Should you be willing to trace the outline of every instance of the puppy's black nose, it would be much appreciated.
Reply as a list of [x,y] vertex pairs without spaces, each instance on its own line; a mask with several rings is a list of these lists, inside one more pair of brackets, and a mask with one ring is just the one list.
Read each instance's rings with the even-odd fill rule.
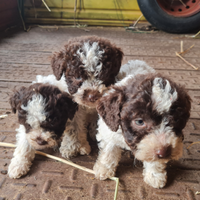
[[43,145],[47,144],[47,142],[41,138],[39,136],[38,138],[37,136],[36,141],[39,145]]
[[156,153],[158,157],[158,158],[163,159],[161,158],[166,158],[171,155],[171,148],[169,145],[168,147],[164,147],[156,151]]
[[91,102],[95,102],[99,99],[98,98],[95,94],[89,94],[88,97],[89,101]]

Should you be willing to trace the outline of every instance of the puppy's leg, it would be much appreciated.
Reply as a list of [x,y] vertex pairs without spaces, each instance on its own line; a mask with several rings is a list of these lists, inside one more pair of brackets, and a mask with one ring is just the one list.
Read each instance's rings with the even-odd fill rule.
[[[104,147],[105,148],[101,148],[99,154],[98,158],[95,164],[93,170],[94,168],[95,173],[95,177],[101,180],[105,180],[106,179],[114,176],[115,174],[116,169],[119,161],[121,157],[121,148],[120,148],[116,146],[111,143],[107,143]],[[103,145],[101,144],[100,144],[101,146]]]
[[25,127],[22,125],[20,125],[19,129],[16,129],[17,133],[18,132],[16,136],[17,142],[17,146],[15,150],[13,155],[14,155],[8,168],[8,174],[10,178],[19,178],[23,175],[27,174],[28,170],[29,171],[32,164],[32,162],[35,156],[35,150],[28,142],[26,138],[26,136]]
[[151,186],[155,188],[163,188],[165,185],[167,181],[167,173],[165,169],[166,167],[166,163],[162,163],[157,161],[153,162],[148,162],[144,161],[143,165],[144,165],[143,175],[144,177],[144,181]]
[[98,118],[98,114],[96,110],[96,109],[91,113],[90,113],[88,121],[89,126],[88,124],[88,131],[90,138],[94,141],[96,141],[97,127],[98,127],[97,124]]
[[79,153],[82,155],[87,155],[90,153],[91,149],[89,144],[87,140],[87,135],[83,130],[82,132],[78,131],[77,130],[72,124],[69,129],[69,127],[68,126],[64,133],[64,136],[61,143],[60,151],[63,157],[68,158],[75,156]]
[[80,144],[79,154],[80,153],[82,155],[89,155],[91,151],[91,148],[87,140],[87,134],[88,118],[88,109],[86,107],[80,106],[79,105],[79,109],[77,115],[75,119],[76,126],[78,131],[78,140]]
[[74,126],[72,125],[74,124],[69,125],[67,122],[67,125],[63,135],[64,135],[62,140],[60,149],[59,149],[63,157],[68,158],[75,156],[79,151],[80,147],[80,143],[78,141],[78,134]]
[[90,153],[91,149],[91,148],[87,140],[87,130],[85,126],[86,126],[86,114],[85,109],[81,106],[79,106],[79,108],[75,115],[73,120],[68,122],[67,122],[65,131],[64,132],[64,137],[63,137],[60,149],[60,151],[63,157],[68,158],[75,156],[79,153],[82,155],[87,155]]
[[82,155],[89,155],[91,151],[91,148],[87,140],[87,132],[79,132],[79,136],[80,146],[79,153]]

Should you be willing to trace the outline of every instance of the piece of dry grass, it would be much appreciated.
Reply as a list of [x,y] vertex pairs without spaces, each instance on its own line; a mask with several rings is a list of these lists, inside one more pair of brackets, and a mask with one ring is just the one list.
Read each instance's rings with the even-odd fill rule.
[[198,191],[194,194],[199,195],[200,195],[200,192]]
[[200,30],[198,33],[193,36],[195,38],[196,37],[200,34]]
[[139,21],[143,16],[143,13],[136,21],[133,25],[133,27],[135,27]]
[[180,46],[180,53],[184,52],[183,51],[183,41],[181,41]]
[[[40,155],[56,160],[61,162],[72,166],[79,169],[90,173],[94,174],[96,173],[92,170],[82,166],[76,164],[70,161],[68,161],[64,159],[54,156],[53,156],[49,154],[44,153],[39,151],[36,151],[36,154]],[[116,185],[115,189],[114,200],[118,199],[117,198],[118,188],[119,182],[119,178],[115,177],[111,177],[110,179],[116,181]],[[0,146],[5,147],[16,147],[16,145],[9,143],[0,142]]]
[[195,144],[196,144],[200,143],[200,141],[198,142],[194,142],[187,147],[187,149],[188,149]]
[[199,69],[187,61],[177,52],[174,53],[176,53],[176,57],[177,56],[180,58],[186,63],[192,67],[196,70],[197,70]]
[[7,114],[3,114],[5,115],[0,115],[0,119],[2,119],[8,116]]
[[184,59],[181,55],[183,55],[189,51],[190,49],[194,47],[194,45],[193,45],[187,49],[185,50],[183,50],[183,41],[181,41],[180,44],[180,52],[174,52],[176,53],[176,57],[177,56],[181,59],[186,63],[192,67],[196,70],[197,70],[199,69]]
[[186,53],[196,45],[193,45],[191,46],[187,49],[181,52],[177,52],[181,55],[184,55]]
[[42,0],[43,3],[49,12],[51,12],[50,8],[48,6],[44,0]]

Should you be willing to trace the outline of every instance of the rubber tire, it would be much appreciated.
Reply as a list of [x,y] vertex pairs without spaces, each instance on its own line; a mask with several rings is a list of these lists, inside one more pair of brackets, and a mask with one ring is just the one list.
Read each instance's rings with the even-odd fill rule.
[[140,8],[140,9],[147,21],[149,21],[151,24],[157,28],[166,32],[173,33],[186,33],[199,30],[200,28],[200,12],[199,12],[192,16],[188,17],[175,17],[166,13],[164,10],[162,10],[156,0],[138,0],[138,4]]

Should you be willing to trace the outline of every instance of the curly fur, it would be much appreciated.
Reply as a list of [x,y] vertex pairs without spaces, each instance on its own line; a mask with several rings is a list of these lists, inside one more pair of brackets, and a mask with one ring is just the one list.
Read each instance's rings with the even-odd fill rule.
[[[78,153],[82,155],[87,155],[90,153],[91,149],[87,140],[87,132],[89,132],[89,135],[95,140],[96,127],[97,117],[97,113],[95,109],[89,108],[79,105],[74,117],[73,120],[67,122],[65,132],[64,130],[63,137],[60,149],[61,155],[66,158],[69,158],[77,155]],[[56,77],[53,75],[44,76],[38,75],[33,83],[37,82],[42,83],[47,83],[58,87],[61,91],[65,91],[68,92],[68,87],[64,76],[62,76],[61,80],[56,80]]]
[[[117,75],[120,69],[123,56],[121,49],[112,44],[109,40],[95,36],[88,36],[86,37],[79,37],[70,39],[60,51],[55,53],[54,54],[51,61],[51,65],[54,74],[58,81],[64,79],[65,79],[66,83],[64,87],[73,98],[73,100],[79,104],[78,112],[73,122],[72,121],[73,126],[65,133],[66,137],[64,137],[60,149],[63,156],[68,158],[77,154],[77,153],[84,154],[89,154],[90,150],[91,150],[86,139],[87,137],[87,127],[89,127],[89,133],[94,139],[95,137],[97,122],[97,113],[95,107],[97,102],[109,86],[114,83]],[[71,139],[73,144],[68,146],[71,137]],[[54,79],[51,83],[58,84]],[[84,141],[78,141],[78,138],[82,138]],[[83,119],[83,123],[79,122]]]
[[13,112],[18,111],[18,120],[20,125],[18,130],[16,128],[17,134],[16,136],[17,140],[17,146],[14,153],[14,156],[9,167],[8,173],[11,178],[18,178],[26,174],[29,170],[35,155],[35,149],[53,148],[57,146],[61,136],[65,130],[65,127],[68,119],[73,120],[75,113],[77,109],[77,104],[73,102],[68,94],[60,91],[57,87],[51,85],[45,84],[37,83],[27,87],[22,87],[14,92],[14,93],[10,98],[10,104],[12,108]]
[[82,105],[95,108],[97,100],[101,97],[102,91],[102,86],[106,87],[114,83],[115,83],[115,79],[120,69],[123,56],[121,49],[110,43],[107,39],[94,36],[89,36],[85,37],[79,37],[69,40],[66,44],[62,50],[54,54],[52,58],[51,66],[55,75],[58,81],[64,73],[68,89],[70,94],[74,96],[75,100],[79,101],[78,103]]
[[132,151],[136,158],[144,162],[144,181],[153,187],[158,188],[164,187],[167,178],[165,169],[166,164],[169,160],[178,159],[182,156],[182,143],[183,135],[182,131],[190,115],[191,104],[191,100],[186,91],[183,87],[178,85],[169,79],[155,72],[153,74],[148,65],[146,65],[146,71],[145,68],[145,63],[143,63],[143,70],[138,70],[138,74],[134,73],[121,76],[123,79],[110,88],[99,101],[97,106],[97,110],[100,116],[97,138],[100,150],[99,156],[94,167],[95,173],[97,178],[104,179],[113,176],[119,161],[121,154],[118,148],[124,148]]

